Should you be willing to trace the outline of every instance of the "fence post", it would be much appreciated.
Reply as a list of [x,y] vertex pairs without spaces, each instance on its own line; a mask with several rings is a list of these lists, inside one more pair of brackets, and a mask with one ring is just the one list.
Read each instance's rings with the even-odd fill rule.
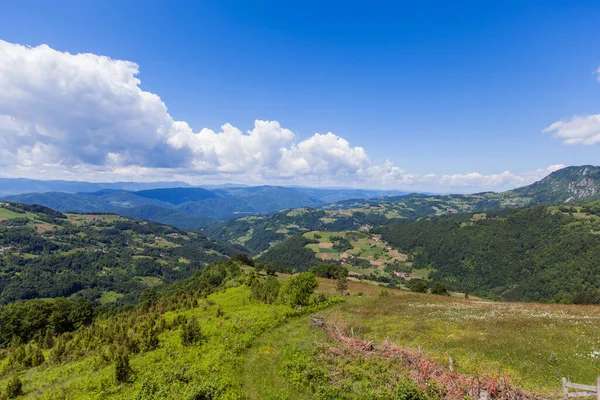
[[565,400],[568,400],[568,392],[567,383],[567,379],[563,377],[562,380],[563,395]]
[[596,391],[597,399],[598,400],[600,400],[600,375],[597,379]]

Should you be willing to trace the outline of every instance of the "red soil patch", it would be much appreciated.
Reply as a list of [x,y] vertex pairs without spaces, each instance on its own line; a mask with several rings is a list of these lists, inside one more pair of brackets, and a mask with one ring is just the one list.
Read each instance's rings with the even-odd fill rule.
[[436,382],[441,390],[443,399],[461,400],[468,396],[474,399],[490,399],[511,400],[532,399],[537,398],[505,383],[505,378],[500,378],[490,375],[485,375],[477,377],[464,374],[442,366],[438,363],[424,357],[421,352],[402,348],[393,344],[388,340],[377,345],[371,341],[348,337],[341,327],[326,324],[323,318],[311,316],[312,323],[321,328],[335,341],[339,343],[339,347],[328,347],[328,352],[334,356],[346,356],[355,357],[359,356],[370,357],[374,356],[390,358],[398,358],[404,360],[410,368],[409,377],[425,391],[428,382],[432,380]]
[[406,262],[408,258],[409,257],[405,254],[400,253],[398,250],[392,249],[393,250],[388,250],[388,254],[394,258],[401,262]]
[[0,222],[6,221],[9,219],[7,218],[0,217]]
[[105,221],[104,218],[100,217],[96,215],[85,215],[85,219],[87,220],[96,221]]
[[319,257],[323,260],[330,260],[334,258],[333,255],[334,254],[326,253],[319,253]]
[[318,246],[320,248],[331,248],[333,247],[333,243],[331,242],[320,242]]

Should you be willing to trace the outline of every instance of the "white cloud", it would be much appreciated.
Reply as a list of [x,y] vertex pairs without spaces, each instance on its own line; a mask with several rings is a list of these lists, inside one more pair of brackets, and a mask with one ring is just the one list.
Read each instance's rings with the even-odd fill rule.
[[[567,145],[594,145],[600,142],[600,114],[596,114],[594,115],[574,116],[566,121],[558,121],[543,129],[542,133],[554,133],[553,136],[558,138],[563,139],[563,143]],[[594,73],[598,75],[597,79],[600,83],[600,67]]]
[[557,137],[563,139],[564,144],[571,145],[577,144],[584,145],[592,145],[600,143],[600,114],[595,115],[581,116],[574,116],[568,121],[560,121],[552,124],[543,130],[544,133],[554,133],[554,137]]
[[388,161],[383,164],[372,163],[364,148],[352,145],[345,139],[332,133],[316,134],[300,142],[295,134],[275,121],[255,121],[251,130],[245,132],[229,124],[224,124],[218,132],[205,128],[196,133],[185,121],[175,121],[158,95],[141,90],[137,64],[94,54],[72,54],[55,50],[45,45],[30,47],[0,41],[0,176],[89,180],[185,180],[192,183],[227,181],[250,183],[280,183],[407,188],[418,190],[452,190],[467,191],[502,188],[528,183],[543,172],[517,175],[507,172],[489,175],[476,173],[453,175],[412,175]]

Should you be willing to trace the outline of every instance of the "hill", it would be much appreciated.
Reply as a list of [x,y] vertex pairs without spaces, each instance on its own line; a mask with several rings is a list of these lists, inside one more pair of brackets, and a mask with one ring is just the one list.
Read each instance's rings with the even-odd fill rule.
[[554,172],[543,179],[531,185],[508,192],[517,196],[532,198],[538,204],[553,204],[576,203],[595,200],[600,198],[600,167],[588,165],[580,166],[567,167]]
[[210,237],[242,245],[255,254],[265,251],[271,246],[295,234],[315,230],[332,231],[355,230],[362,227],[384,224],[389,220],[383,212],[365,209],[355,210],[333,210],[313,209],[305,207],[281,212],[268,216],[250,216],[228,221],[206,228],[205,233]]
[[392,290],[381,292],[379,287],[350,280],[347,297],[336,295],[335,281],[320,278],[315,293],[300,307],[279,295],[274,302],[256,298],[257,289],[268,285],[284,295],[308,276],[259,277],[237,263],[214,264],[184,281],[151,293],[138,306],[115,315],[105,314],[73,318],[72,332],[53,325],[67,305],[30,301],[0,308],[4,322],[19,313],[22,324],[1,324],[0,339],[12,331],[25,339],[0,342],[4,350],[0,359],[0,391],[20,389],[22,398],[58,398],[157,399],[161,398],[216,399],[400,399],[481,398],[512,399],[555,398],[561,397],[560,378],[569,375],[574,382],[592,384],[596,378],[599,307],[494,303]]
[[537,206],[516,210],[429,218],[387,226],[381,229],[383,239],[405,252],[414,256],[414,267],[432,269],[430,277],[447,285],[452,289],[505,300],[572,302],[584,293],[600,289],[600,205],[596,202],[582,207],[568,206],[555,207]]
[[22,299],[83,296],[97,303],[115,302],[118,298],[126,302],[135,301],[140,292],[146,288],[171,282],[187,277],[208,263],[217,261],[241,250],[224,243],[209,239],[198,233],[190,233],[168,226],[131,219],[111,214],[64,214],[42,206],[30,205],[0,202],[0,304]]
[[250,251],[258,253],[296,233],[314,230],[332,231],[355,230],[364,225],[376,226],[392,224],[400,220],[410,220],[427,217],[461,213],[471,213],[502,210],[544,204],[548,205],[577,204],[598,198],[600,187],[600,167],[582,166],[564,168],[531,185],[501,193],[489,192],[459,195],[440,195],[410,194],[398,196],[382,196],[365,199],[349,199],[326,205],[314,210],[293,210],[259,218],[243,217],[212,226],[205,230],[208,235],[225,240],[246,245]]
[[57,192],[21,194],[3,197],[7,201],[31,204],[39,204],[65,212],[85,212],[89,213],[110,212],[125,216],[151,220],[189,230],[196,230],[218,222],[245,215],[268,214],[286,209],[306,206],[311,207],[320,207],[331,199],[345,199],[353,197],[374,196],[386,192],[348,189],[320,189],[275,187],[277,186],[232,187],[226,186],[209,189],[197,188],[183,188],[153,189],[134,192],[107,188],[93,193],[67,193]]

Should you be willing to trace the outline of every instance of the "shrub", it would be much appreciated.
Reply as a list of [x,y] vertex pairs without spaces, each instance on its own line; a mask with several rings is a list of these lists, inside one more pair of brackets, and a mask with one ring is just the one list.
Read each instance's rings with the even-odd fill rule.
[[384,289],[381,289],[379,296],[382,297],[388,297],[389,295],[389,294],[388,290]]
[[347,267],[341,265],[330,263],[322,263],[317,266],[310,268],[309,272],[313,273],[315,276],[320,277],[332,279],[336,279],[345,278],[348,276],[348,271]]
[[247,255],[242,253],[232,254],[231,259],[233,261],[237,261],[242,263],[245,265],[254,267],[255,265],[254,261]]
[[150,351],[156,349],[159,345],[158,330],[154,327],[147,323],[142,326],[141,330],[140,339],[140,346],[142,351]]
[[411,291],[419,293],[427,293],[428,289],[428,288],[426,283],[420,280],[418,281],[416,281],[409,286]]
[[41,365],[45,360],[42,350],[37,346],[35,346],[31,349],[30,358],[30,363],[32,367],[35,367]]
[[302,273],[297,276],[289,279],[285,282],[280,291],[279,296],[280,301],[291,306],[304,306],[309,305],[311,296],[318,285],[318,282],[312,273]]
[[130,366],[130,362],[129,355],[124,349],[121,349],[116,356],[116,360],[114,373],[115,379],[118,383],[123,383],[129,381],[133,371]]
[[273,276],[269,276],[264,280],[256,277],[250,281],[249,285],[251,289],[252,297],[257,300],[265,303],[270,304],[274,303],[277,299],[279,294],[280,289],[280,285],[277,279]]
[[201,328],[198,322],[194,320],[189,320],[183,327],[181,334],[181,341],[184,346],[191,346],[202,342],[204,338],[202,333]]
[[337,279],[336,284],[336,290],[340,292],[340,296],[344,294],[342,293],[348,289],[348,283],[346,278],[343,278],[341,277]]
[[11,399],[23,395],[22,384],[22,382],[19,377],[15,376],[10,380],[9,379],[6,390],[8,398]]
[[574,304],[600,304],[600,291],[588,291],[586,292],[581,292],[575,295],[572,300]]
[[446,288],[446,286],[438,282],[435,282],[432,286],[430,292],[431,290],[431,294],[440,295],[444,295],[449,296],[449,294]]
[[417,386],[414,382],[407,379],[400,382],[397,388],[396,395],[396,400],[428,400],[429,396]]

